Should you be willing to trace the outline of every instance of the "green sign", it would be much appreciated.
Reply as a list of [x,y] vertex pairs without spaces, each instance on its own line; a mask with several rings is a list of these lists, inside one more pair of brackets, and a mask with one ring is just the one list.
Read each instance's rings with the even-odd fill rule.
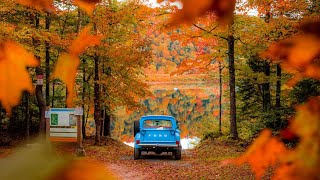
[[58,114],[51,114],[51,125],[56,125],[57,127],[58,123]]

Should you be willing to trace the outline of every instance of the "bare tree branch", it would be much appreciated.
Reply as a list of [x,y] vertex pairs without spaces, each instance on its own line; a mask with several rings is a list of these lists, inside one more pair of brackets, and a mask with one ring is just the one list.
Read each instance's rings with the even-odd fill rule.
[[225,37],[215,34],[212,33],[212,31],[218,27],[218,25],[212,29],[210,31],[205,29],[201,27],[196,24],[193,23],[193,25],[199,29],[208,33],[216,37],[218,37],[227,41],[229,40]]
[[245,45],[249,45],[248,44],[242,41],[240,37],[235,39],[236,40],[238,40]]

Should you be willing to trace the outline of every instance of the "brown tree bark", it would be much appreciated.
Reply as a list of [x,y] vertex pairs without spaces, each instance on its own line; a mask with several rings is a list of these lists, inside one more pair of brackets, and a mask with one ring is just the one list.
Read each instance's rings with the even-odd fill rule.
[[24,92],[24,98],[25,114],[26,130],[26,138],[28,144],[30,140],[30,111],[29,106],[30,94],[26,92],[25,94]]
[[82,107],[83,111],[82,122],[82,134],[83,138],[86,138],[86,120],[85,103],[86,87],[87,80],[86,77],[86,69],[85,65],[86,61],[85,59],[82,59],[83,69],[82,68],[83,72],[83,76],[82,78],[83,82],[82,86],[83,84],[82,91]]
[[[45,119],[45,115],[46,105],[43,94],[43,85],[36,85],[36,89],[35,92],[38,106],[40,114],[40,118],[39,131],[40,135],[45,135],[45,131],[46,129],[45,124],[46,126]],[[44,71],[43,70],[41,67],[37,67],[36,70],[36,75],[44,75]]]
[[277,76],[276,91],[276,108],[280,108],[281,106],[281,80],[282,72],[281,68],[279,64],[277,64]]
[[104,124],[103,122],[104,128],[103,135],[107,137],[110,137],[111,135],[111,128],[110,130],[111,126],[110,128],[111,122],[111,115],[108,109],[107,109],[103,112],[105,113],[104,116]]
[[221,128],[222,124],[221,125],[222,118],[222,69],[223,69],[221,65],[221,62],[218,62],[219,66],[219,133],[221,136],[222,132]]
[[[46,106],[49,106],[50,104],[50,79],[49,81],[50,73],[50,45],[48,41],[46,41],[45,44],[45,82],[46,80],[45,87],[45,94]],[[48,12],[47,11],[45,18],[45,28],[48,32],[50,27],[51,21],[51,14]]]
[[[264,75],[267,76],[267,82],[263,83],[262,87],[263,97],[263,111],[265,112],[269,112],[271,109],[271,98],[270,85],[269,81],[270,75],[270,63],[266,61],[264,65]],[[266,14],[265,21],[267,23],[269,23],[271,18],[271,13],[269,10]],[[268,37],[267,38],[268,40]]]
[[99,66],[100,62],[99,61],[99,57],[96,55],[94,58],[94,116],[96,128],[95,143],[95,145],[101,145],[101,124],[102,120],[101,115],[101,104],[100,102],[101,94],[99,80]]
[[229,79],[230,97],[230,132],[231,138],[236,139],[238,138],[237,128],[236,117],[236,100],[235,81],[235,74],[234,55],[234,45],[235,39],[232,32],[228,35],[228,51],[229,69]]
[[[262,87],[263,97],[263,108],[264,112],[269,112],[271,108],[271,101],[270,84],[267,79],[267,82],[263,83]],[[270,66],[269,62],[265,62],[264,68],[264,72],[265,76],[269,77],[268,78],[269,80],[270,75]]]
[[276,117],[278,122],[280,123],[281,119],[281,115],[279,109],[280,111],[281,105],[281,81],[282,71],[280,65],[281,64],[277,64],[277,74],[276,91],[276,102],[275,106],[276,110]]

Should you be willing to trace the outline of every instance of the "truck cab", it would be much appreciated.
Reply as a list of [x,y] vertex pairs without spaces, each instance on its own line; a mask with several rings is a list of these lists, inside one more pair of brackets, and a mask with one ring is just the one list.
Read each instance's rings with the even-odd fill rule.
[[141,152],[144,151],[148,152],[151,151],[157,154],[161,154],[163,152],[172,152],[175,159],[180,160],[181,158],[181,153],[180,132],[178,128],[178,124],[176,120],[172,116],[158,115],[150,115],[141,117],[139,121],[134,121],[134,159],[139,159],[141,156]]

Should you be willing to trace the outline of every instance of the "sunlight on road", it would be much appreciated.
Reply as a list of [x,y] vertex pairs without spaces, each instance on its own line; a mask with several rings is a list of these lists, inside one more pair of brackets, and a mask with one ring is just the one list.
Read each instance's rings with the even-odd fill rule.
[[[182,150],[183,149],[193,149],[200,141],[200,139],[196,137],[192,138],[185,138],[181,139]],[[126,144],[132,147],[134,146],[134,143],[132,142],[123,142]]]

